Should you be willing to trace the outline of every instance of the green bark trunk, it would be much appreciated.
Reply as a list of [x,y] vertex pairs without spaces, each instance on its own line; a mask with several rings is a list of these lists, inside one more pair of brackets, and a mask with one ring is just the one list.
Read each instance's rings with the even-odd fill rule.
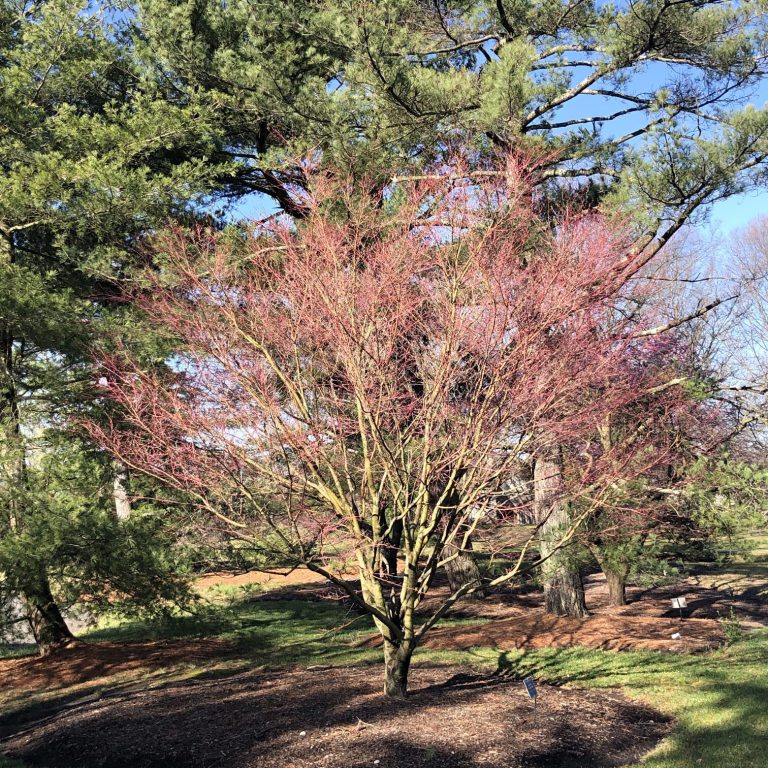
[[384,692],[390,698],[403,699],[407,697],[408,677],[412,653],[412,649],[407,645],[394,643],[385,638],[384,643],[384,659],[385,669]]

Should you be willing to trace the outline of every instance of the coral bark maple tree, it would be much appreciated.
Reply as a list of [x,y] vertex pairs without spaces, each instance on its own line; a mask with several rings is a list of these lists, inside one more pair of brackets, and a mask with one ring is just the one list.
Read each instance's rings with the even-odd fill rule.
[[[512,156],[494,173],[473,176],[457,167],[373,199],[347,180],[317,174],[304,201],[309,215],[299,225],[273,220],[257,225],[247,238],[222,237],[205,230],[167,232],[153,244],[166,269],[151,273],[132,296],[153,323],[170,330],[177,348],[165,367],[146,369],[126,351],[104,361],[108,393],[120,406],[119,422],[89,425],[94,436],[124,463],[186,493],[233,533],[283,563],[306,566],[335,582],[371,617],[383,637],[386,694],[404,697],[412,654],[428,630],[474,585],[464,585],[430,612],[418,611],[447,547],[473,534],[479,521],[493,519],[508,503],[502,485],[541,440],[571,444],[592,433],[602,418],[634,401],[650,385],[643,371],[627,363],[637,342],[627,328],[605,320],[645,255],[634,252],[620,228],[594,214],[567,218],[554,230],[537,217],[532,170]],[[645,471],[664,452],[644,453],[641,438],[585,460],[580,484],[589,502],[550,543],[548,553],[564,545],[620,473]],[[528,544],[491,587],[532,566]],[[334,565],[342,551],[354,558],[359,583],[345,580]]]

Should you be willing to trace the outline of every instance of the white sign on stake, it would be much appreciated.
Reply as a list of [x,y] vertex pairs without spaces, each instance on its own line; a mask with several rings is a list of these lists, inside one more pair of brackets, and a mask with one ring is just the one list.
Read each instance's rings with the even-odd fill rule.
[[683,609],[687,607],[687,603],[685,597],[671,598],[672,608],[674,609],[678,609],[680,621],[684,620],[683,619]]

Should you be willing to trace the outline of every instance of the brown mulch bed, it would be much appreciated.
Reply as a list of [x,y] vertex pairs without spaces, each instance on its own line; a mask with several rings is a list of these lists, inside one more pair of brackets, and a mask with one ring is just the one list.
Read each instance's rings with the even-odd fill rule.
[[[687,619],[682,622],[674,619],[601,615],[580,619],[553,616],[538,610],[525,615],[476,625],[436,628],[426,639],[425,646],[433,649],[458,650],[481,646],[492,646],[502,650],[580,646],[598,649],[691,652],[702,652],[722,645],[724,638],[719,622],[708,619]],[[677,633],[681,638],[671,639]]]
[[[535,712],[519,680],[499,675],[482,675],[453,668],[416,668],[412,673],[412,695],[404,702],[388,700],[380,693],[380,670],[377,666],[309,671],[246,673],[226,679],[180,683],[149,691],[117,692],[34,724],[26,723],[0,746],[6,753],[31,765],[52,768],[225,768],[352,768],[376,766],[383,768],[523,768],[601,768],[636,761],[668,733],[672,723],[660,713],[615,694],[541,685]],[[10,723],[7,718],[1,724],[7,734]]]
[[232,651],[233,645],[221,639],[183,641],[151,641],[127,643],[114,643],[110,642],[90,643],[77,642],[48,657],[28,657],[0,660],[0,690],[47,690],[73,685],[138,669],[155,669],[187,662],[194,663],[203,660],[220,659]]

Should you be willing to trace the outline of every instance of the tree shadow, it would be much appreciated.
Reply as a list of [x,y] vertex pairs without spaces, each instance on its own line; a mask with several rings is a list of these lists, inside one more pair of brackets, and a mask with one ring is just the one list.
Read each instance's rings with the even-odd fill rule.
[[383,768],[466,766],[482,764],[492,768],[517,764],[555,768],[589,765],[598,768],[622,764],[641,755],[665,735],[669,727],[655,711],[607,694],[545,687],[538,718],[518,681],[505,674],[471,674],[442,667],[418,668],[412,694],[405,702],[388,699],[380,694],[380,670],[357,667],[308,672],[292,671],[248,673],[222,679],[175,682],[154,690],[124,689],[95,701],[76,704],[37,725],[16,722],[17,734],[3,740],[8,753],[32,766],[94,768],[179,768],[315,766],[371,766],[376,758]]

